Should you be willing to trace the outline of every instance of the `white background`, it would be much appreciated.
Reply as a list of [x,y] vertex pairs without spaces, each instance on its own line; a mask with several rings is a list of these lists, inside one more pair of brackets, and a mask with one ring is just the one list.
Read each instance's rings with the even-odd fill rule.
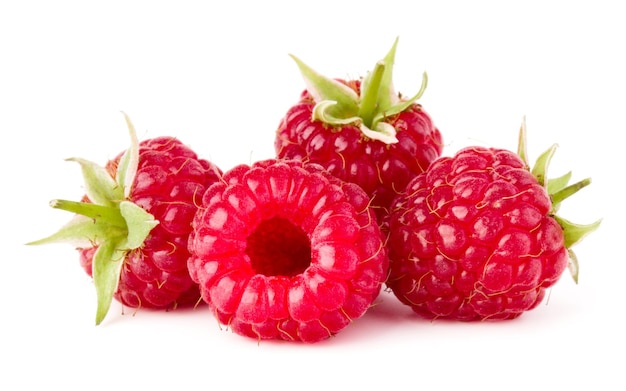
[[[310,2],[244,1],[223,2],[157,1],[56,2],[6,1],[0,5],[0,87],[2,259],[0,291],[0,390],[68,389],[203,389],[261,387],[271,389],[523,389],[624,389],[623,279],[625,275],[623,241],[623,153],[620,144],[625,131],[624,13],[615,1],[424,2],[315,0]],[[418,90],[423,70],[431,81],[421,102],[444,134],[447,156],[465,144],[480,144],[515,149],[521,119],[527,117],[530,157],[534,158],[553,143],[560,144],[552,164],[553,177],[572,169],[575,181],[591,175],[594,183],[566,202],[561,215],[585,224],[603,216],[602,227],[576,248],[582,268],[578,286],[565,273],[542,305],[514,321],[495,323],[428,322],[415,317],[388,293],[382,293],[379,304],[329,341],[312,345],[253,341],[220,327],[206,309],[165,313],[124,309],[115,302],[103,325],[94,327],[95,295],[91,282],[79,266],[76,252],[67,245],[25,246],[26,242],[51,234],[70,217],[47,206],[52,198],[78,199],[83,193],[79,168],[65,158],[80,156],[103,164],[129,145],[121,110],[131,117],[141,139],[172,134],[224,169],[273,156],[273,134],[279,120],[305,87],[288,53],[293,53],[326,76],[362,77],[400,36],[394,76],[396,89],[410,96]]]

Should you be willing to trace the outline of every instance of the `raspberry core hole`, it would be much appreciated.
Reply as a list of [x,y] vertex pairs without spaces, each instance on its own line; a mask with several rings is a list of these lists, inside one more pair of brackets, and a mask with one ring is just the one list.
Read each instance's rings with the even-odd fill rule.
[[268,276],[284,276],[291,277],[303,273],[311,262],[311,245],[309,237],[302,229],[287,219],[279,216],[263,220],[247,239],[246,254],[250,257],[252,266],[256,273]]

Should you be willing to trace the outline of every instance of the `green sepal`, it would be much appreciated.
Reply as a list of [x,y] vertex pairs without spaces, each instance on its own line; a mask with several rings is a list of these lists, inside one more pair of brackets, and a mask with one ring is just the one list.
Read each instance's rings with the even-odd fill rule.
[[92,266],[92,273],[97,296],[96,325],[99,325],[103,320],[108,312],[115,292],[118,286],[125,253],[119,249],[120,243],[124,240],[123,236],[108,239],[101,243],[94,255]]
[[110,307],[114,294],[117,289],[124,260],[129,251],[134,250],[142,246],[149,233],[158,223],[151,214],[130,201],[122,201],[119,206],[119,211],[124,218],[128,227],[126,231],[118,235],[111,234],[98,247],[94,256],[92,267],[93,277],[97,295],[96,325],[100,324],[105,317]]
[[159,222],[155,220],[153,215],[149,213],[139,206],[129,201],[122,201],[120,205],[119,209],[126,222],[127,228],[127,233],[124,245],[127,249],[137,249],[142,245],[151,231]]
[[565,188],[568,184],[572,176],[572,172],[570,171],[565,174],[559,177],[549,179],[547,186],[548,194],[554,194]]
[[294,55],[289,54],[296,63],[299,68],[306,85],[307,90],[312,96],[316,103],[324,102],[329,118],[346,118],[357,117],[359,110],[359,98],[355,91],[337,80],[327,77],[317,72],[310,67]]
[[568,249],[569,258],[568,267],[570,274],[572,277],[575,283],[578,284],[579,278],[580,267],[577,256],[571,249]]
[[359,127],[362,133],[367,137],[374,140],[378,140],[383,142],[387,144],[391,144],[399,142],[396,136],[396,129],[392,125],[385,122],[378,122],[373,130],[361,123]]
[[337,101],[329,100],[323,100],[316,104],[313,109],[312,114],[312,120],[318,120],[323,122],[334,126],[347,125],[360,122],[360,117],[356,116],[348,117],[338,117],[333,114],[334,109],[338,108],[339,103]]
[[125,220],[116,206],[107,206],[84,202],[80,202],[56,199],[50,202],[50,207],[63,210],[90,218],[96,221],[100,221],[105,223],[108,225],[122,229],[127,229],[127,225]]
[[358,115],[366,126],[373,127],[373,122],[377,107],[380,103],[382,105],[381,99],[387,100],[385,88],[382,84],[383,77],[388,66],[385,61],[380,61],[376,63],[373,71],[369,72],[367,76],[363,81],[361,85],[361,101]]
[[553,195],[558,193],[567,187],[572,175],[571,170],[565,174],[559,177],[549,179],[546,188],[548,193],[552,201],[552,213],[555,214],[557,213],[560,207],[562,200],[559,200],[553,196]]
[[597,229],[600,225],[602,218],[593,223],[585,225],[577,224],[555,215],[554,217],[562,228],[564,233],[564,244],[568,251],[569,258],[568,267],[571,276],[577,285],[579,278],[580,267],[577,255],[574,252],[571,247],[579,243],[588,235]]
[[123,190],[105,168],[95,163],[85,159],[79,158],[71,158],[66,160],[76,162],[80,164],[82,170],[85,187],[85,192],[87,196],[93,203],[106,206],[113,206],[116,200],[122,200],[124,196]]
[[123,189],[122,192],[126,200],[129,197],[132,189],[132,185],[138,169],[139,151],[139,143],[134,126],[126,113],[123,113],[128,128],[131,141],[130,147],[126,150],[120,159],[116,176],[116,180],[117,184],[121,185]]
[[526,120],[525,115],[522,120],[522,123],[519,130],[518,137],[518,145],[517,154],[521,159],[527,167],[530,167],[528,154],[527,149],[527,139]]
[[588,235],[594,231],[600,226],[602,219],[600,219],[590,224],[577,224],[570,221],[559,216],[555,215],[554,217],[559,224],[563,228],[564,236],[564,244],[566,248],[570,248],[579,243]]
[[385,118],[393,116],[402,112],[406,110],[419,99],[420,99],[427,87],[428,83],[428,76],[425,71],[422,75],[422,83],[418,92],[412,97],[406,100],[402,100],[377,114],[374,118],[375,122],[383,120]]
[[[400,100],[393,86],[393,67],[395,63],[395,58],[397,46],[399,39],[397,36],[391,48],[381,62],[384,66],[384,70],[381,78],[378,83],[380,87],[377,87],[377,103],[379,107],[387,110],[397,104]],[[370,88],[366,84],[364,88]],[[367,79],[367,76],[363,83],[368,80]]]
[[71,220],[55,233],[47,237],[26,243],[28,245],[37,245],[57,243],[67,243],[79,248],[87,248],[95,246],[108,236],[117,236],[122,234],[126,230],[111,226],[99,219],[95,219],[80,215],[75,215]]
[[547,188],[548,182],[547,173],[549,165],[558,145],[554,144],[538,157],[531,171],[537,180],[543,187]]
[[591,178],[587,178],[568,186],[564,187],[553,192],[550,192],[550,188],[548,191],[550,195],[554,209],[557,210],[560,205],[564,200],[578,192],[581,189],[591,184]]

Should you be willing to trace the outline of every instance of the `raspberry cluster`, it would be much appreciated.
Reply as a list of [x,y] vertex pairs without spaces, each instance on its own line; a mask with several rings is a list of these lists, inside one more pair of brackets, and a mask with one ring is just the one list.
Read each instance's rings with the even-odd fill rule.
[[56,233],[30,244],[72,242],[79,251],[80,264],[94,281],[97,297],[96,325],[103,321],[113,299],[133,308],[170,309],[177,306],[205,303],[218,321],[240,335],[259,340],[281,340],[313,343],[330,338],[365,314],[385,288],[421,317],[454,319],[463,321],[512,319],[536,307],[568,267],[576,280],[579,262],[571,248],[599,226],[600,221],[585,225],[575,224],[557,215],[561,202],[591,182],[588,178],[570,185],[571,173],[550,179],[546,171],[556,147],[549,147],[531,168],[526,154],[525,123],[521,124],[518,152],[474,146],[443,157],[443,136],[419,102],[428,82],[424,73],[420,90],[409,98],[395,92],[391,79],[397,42],[363,79],[347,80],[324,77],[293,55],[307,87],[278,123],[274,138],[276,157],[223,170],[172,136],[139,141],[127,116],[131,146],[102,167],[82,158],[69,159],[81,165],[87,192],[81,201],[53,200],[51,206],[73,213],[73,219]]

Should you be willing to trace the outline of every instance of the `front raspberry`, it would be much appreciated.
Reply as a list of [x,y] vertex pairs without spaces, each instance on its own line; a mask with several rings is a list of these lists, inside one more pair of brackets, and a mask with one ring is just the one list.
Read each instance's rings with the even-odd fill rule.
[[555,147],[540,157],[531,173],[525,159],[524,127],[522,127],[520,155],[500,148],[468,147],[449,157],[441,158],[434,162],[427,172],[416,177],[394,202],[392,212],[386,222],[386,228],[389,232],[390,276],[386,284],[400,300],[424,317],[466,320],[514,318],[535,307],[542,301],[547,287],[552,287],[569,264],[573,273],[577,277],[577,260],[570,248],[598,226],[599,222],[586,226],[575,225],[557,216],[556,212],[561,201],[589,183],[588,179],[567,187],[569,175],[550,181],[546,179],[546,169]]
[[381,233],[367,196],[357,185],[344,182],[330,175],[318,166],[295,161],[266,160],[254,164],[237,166],[224,174],[223,182],[212,185],[204,195],[202,207],[198,210],[189,243],[191,254],[189,268],[192,278],[199,283],[202,295],[221,323],[227,325],[238,334],[257,339],[275,339],[313,343],[330,337],[364,314],[378,294],[386,276],[388,260]]
[[131,122],[127,119],[132,140],[131,147],[102,167],[83,159],[72,159],[82,166],[87,192],[82,202],[55,200],[51,206],[75,213],[74,219],[56,234],[32,243],[37,244],[65,241],[75,244],[80,253],[80,263],[89,276],[93,276],[98,298],[96,323],[100,324],[107,312],[113,297],[126,306],[137,308],[165,309],[197,303],[200,299],[199,288],[191,279],[187,268],[188,252],[188,237],[192,229],[191,223],[203,193],[211,184],[219,180],[221,172],[215,165],[197,156],[195,152],[174,137],[158,137],[138,143]]
[[415,96],[407,98],[395,93],[392,83],[392,71],[397,43],[397,39],[390,51],[363,80],[337,80],[323,77],[294,56],[308,87],[302,94],[299,102],[290,108],[282,119],[276,132],[275,149],[278,158],[296,159],[319,164],[341,179],[358,184],[372,199],[372,205],[380,221],[386,213],[390,203],[397,193],[403,190],[409,181],[416,175],[423,172],[433,160],[440,156],[443,145],[441,133],[434,125],[431,118],[416,101],[420,98],[426,87],[426,75],[424,74],[422,88]]

